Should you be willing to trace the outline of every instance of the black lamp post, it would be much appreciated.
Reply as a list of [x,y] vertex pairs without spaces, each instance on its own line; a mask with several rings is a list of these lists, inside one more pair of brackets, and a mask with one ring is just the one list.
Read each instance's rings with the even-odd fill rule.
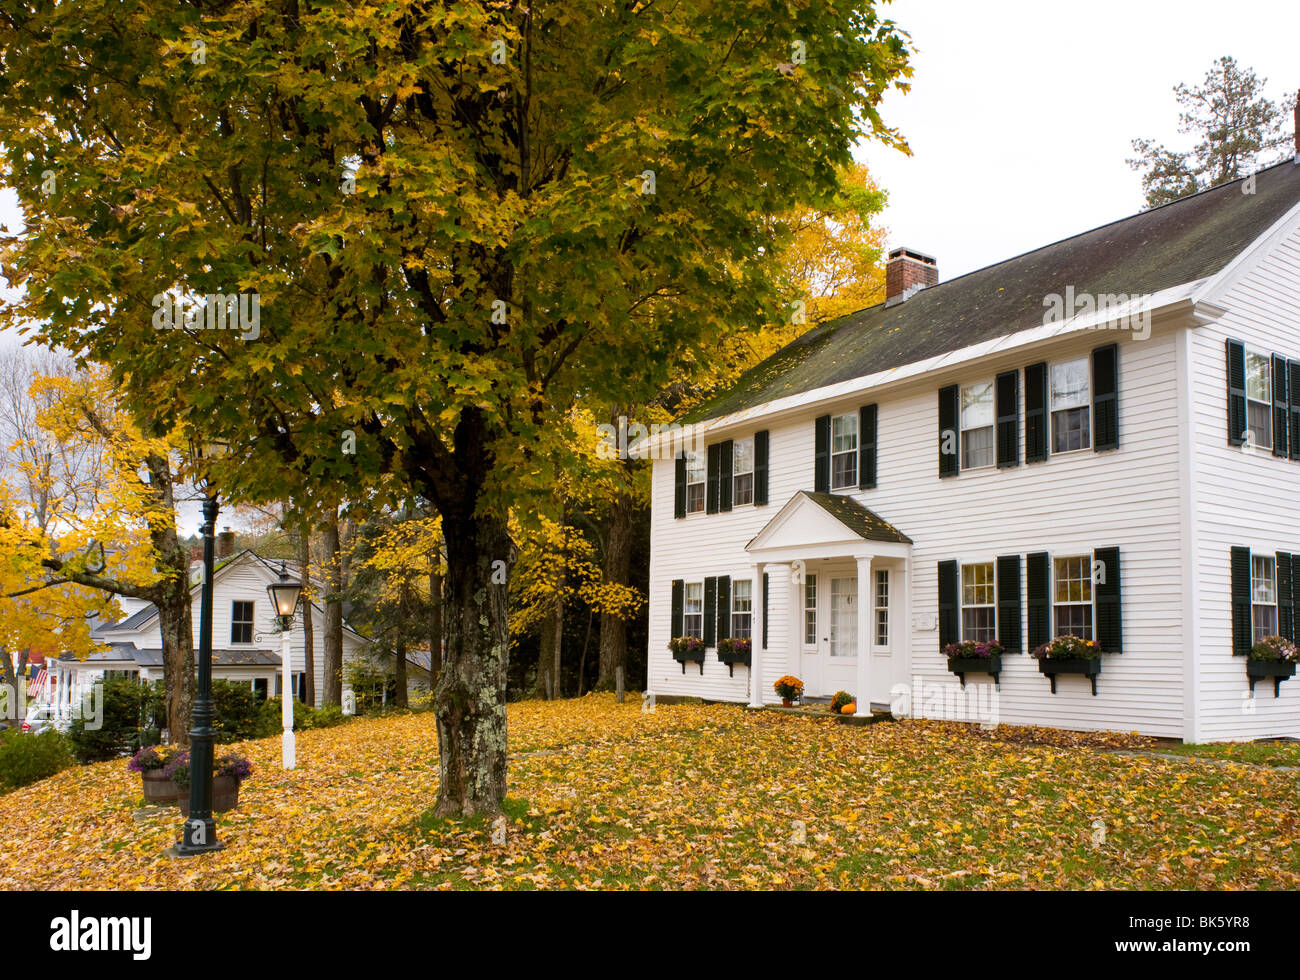
[[183,826],[181,840],[166,850],[173,856],[193,856],[221,849],[225,845],[217,840],[216,825],[211,808],[214,732],[214,706],[211,687],[215,526],[219,508],[217,493],[203,469],[204,462],[219,454],[222,445],[191,446],[197,474],[196,481],[206,495],[203,504],[204,522],[201,529],[203,544],[203,576],[201,594],[200,633],[196,698],[193,709],[190,736],[190,814]]

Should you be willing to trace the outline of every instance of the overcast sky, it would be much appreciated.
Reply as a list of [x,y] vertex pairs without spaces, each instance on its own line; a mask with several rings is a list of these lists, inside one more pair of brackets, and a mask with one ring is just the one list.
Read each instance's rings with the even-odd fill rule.
[[883,107],[885,119],[907,136],[914,157],[871,145],[858,151],[891,199],[885,219],[891,246],[906,245],[937,257],[941,279],[949,279],[1134,213],[1143,205],[1139,174],[1127,167],[1133,137],[1151,137],[1181,149],[1190,142],[1177,132],[1178,105],[1171,89],[1179,82],[1198,84],[1217,57],[1230,55],[1268,80],[1267,94],[1276,100],[1300,88],[1300,61],[1295,54],[1300,32],[1300,5],[1293,1],[1225,3],[1221,0],[1103,0],[1074,4],[1038,0],[896,0],[881,9],[911,35],[917,50],[910,94],[891,94]]

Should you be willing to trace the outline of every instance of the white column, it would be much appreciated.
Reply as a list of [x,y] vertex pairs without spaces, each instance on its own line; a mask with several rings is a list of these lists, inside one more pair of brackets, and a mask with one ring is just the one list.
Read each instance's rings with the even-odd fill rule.
[[871,715],[870,698],[871,655],[874,644],[871,613],[873,600],[871,574],[871,556],[857,557],[857,576],[858,584],[856,689],[857,717],[866,717]]
[[762,706],[762,684],[764,656],[763,639],[764,622],[763,575],[766,567],[765,563],[759,562],[753,566],[752,604],[754,611],[751,617],[751,665],[749,670],[750,678],[750,707],[758,708]]
[[282,631],[282,647],[281,651],[282,663],[282,767],[286,770],[294,769],[296,765],[296,747],[293,726],[293,701],[291,659],[292,625]]

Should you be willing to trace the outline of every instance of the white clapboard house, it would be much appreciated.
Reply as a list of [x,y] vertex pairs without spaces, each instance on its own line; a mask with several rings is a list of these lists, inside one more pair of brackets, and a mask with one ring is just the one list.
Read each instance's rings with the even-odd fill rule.
[[[654,456],[647,685],[654,693],[760,704],[777,701],[773,680],[788,673],[803,679],[807,695],[857,694],[860,714],[873,704],[915,716],[948,718],[949,691],[996,696],[998,721],[1086,730],[1122,730],[1199,741],[1300,735],[1300,679],[1250,686],[1246,664],[1251,643],[1268,634],[1294,635],[1300,591],[1300,154],[1296,160],[942,283],[934,259],[904,248],[890,253],[886,303],[814,328],[682,421],[695,426],[687,451],[668,450],[667,436],[643,444]],[[1028,651],[1064,633],[1093,638],[1106,650],[1098,676],[1045,677]],[[954,677],[941,651],[950,641],[993,639],[1007,648],[997,686],[983,673]],[[719,638],[753,637],[751,666],[718,660]],[[703,663],[674,660],[668,640],[687,634],[705,641]]]
[[[265,587],[278,579],[282,564],[245,551],[219,558],[213,576],[213,678],[248,684],[260,696],[278,696],[281,692],[281,632]],[[125,619],[96,627],[91,635],[106,647],[83,660],[67,655],[46,660],[51,682],[49,693],[59,717],[69,716],[95,682],[107,676],[132,676],[148,682],[163,678],[161,631],[156,606],[137,600],[125,600]],[[313,617],[314,639],[313,671],[317,706],[324,690],[324,612],[320,605],[303,603],[295,617],[291,635],[292,680],[295,696],[305,701],[305,654],[304,611],[309,608]],[[343,631],[343,654],[345,662],[367,654],[369,642],[345,623]],[[196,655],[199,647],[201,567],[195,567],[192,595],[193,643]],[[297,576],[296,566],[288,562],[287,573]]]

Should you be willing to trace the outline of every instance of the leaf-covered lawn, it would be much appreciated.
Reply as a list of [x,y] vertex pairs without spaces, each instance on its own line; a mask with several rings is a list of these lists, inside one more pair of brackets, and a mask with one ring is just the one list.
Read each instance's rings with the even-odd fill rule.
[[431,818],[437,775],[433,717],[423,714],[364,721],[299,735],[299,769],[280,772],[278,737],[245,744],[258,769],[241,792],[241,806],[218,820],[226,850],[199,859],[169,860],[161,852],[178,834],[179,813],[136,823],[140,783],[117,762],[73,770],[0,798],[0,817],[10,837],[0,864],[2,888],[746,888],[1299,888],[1300,774],[1265,766],[1203,764],[1107,752],[1098,746],[1133,747],[1125,737],[1082,738],[1022,729],[991,733],[938,723],[904,722],[858,727],[727,706],[661,706],[648,715],[634,698],[620,706],[608,695],[579,700],[511,705],[510,821],[506,845],[493,844],[490,825]]

